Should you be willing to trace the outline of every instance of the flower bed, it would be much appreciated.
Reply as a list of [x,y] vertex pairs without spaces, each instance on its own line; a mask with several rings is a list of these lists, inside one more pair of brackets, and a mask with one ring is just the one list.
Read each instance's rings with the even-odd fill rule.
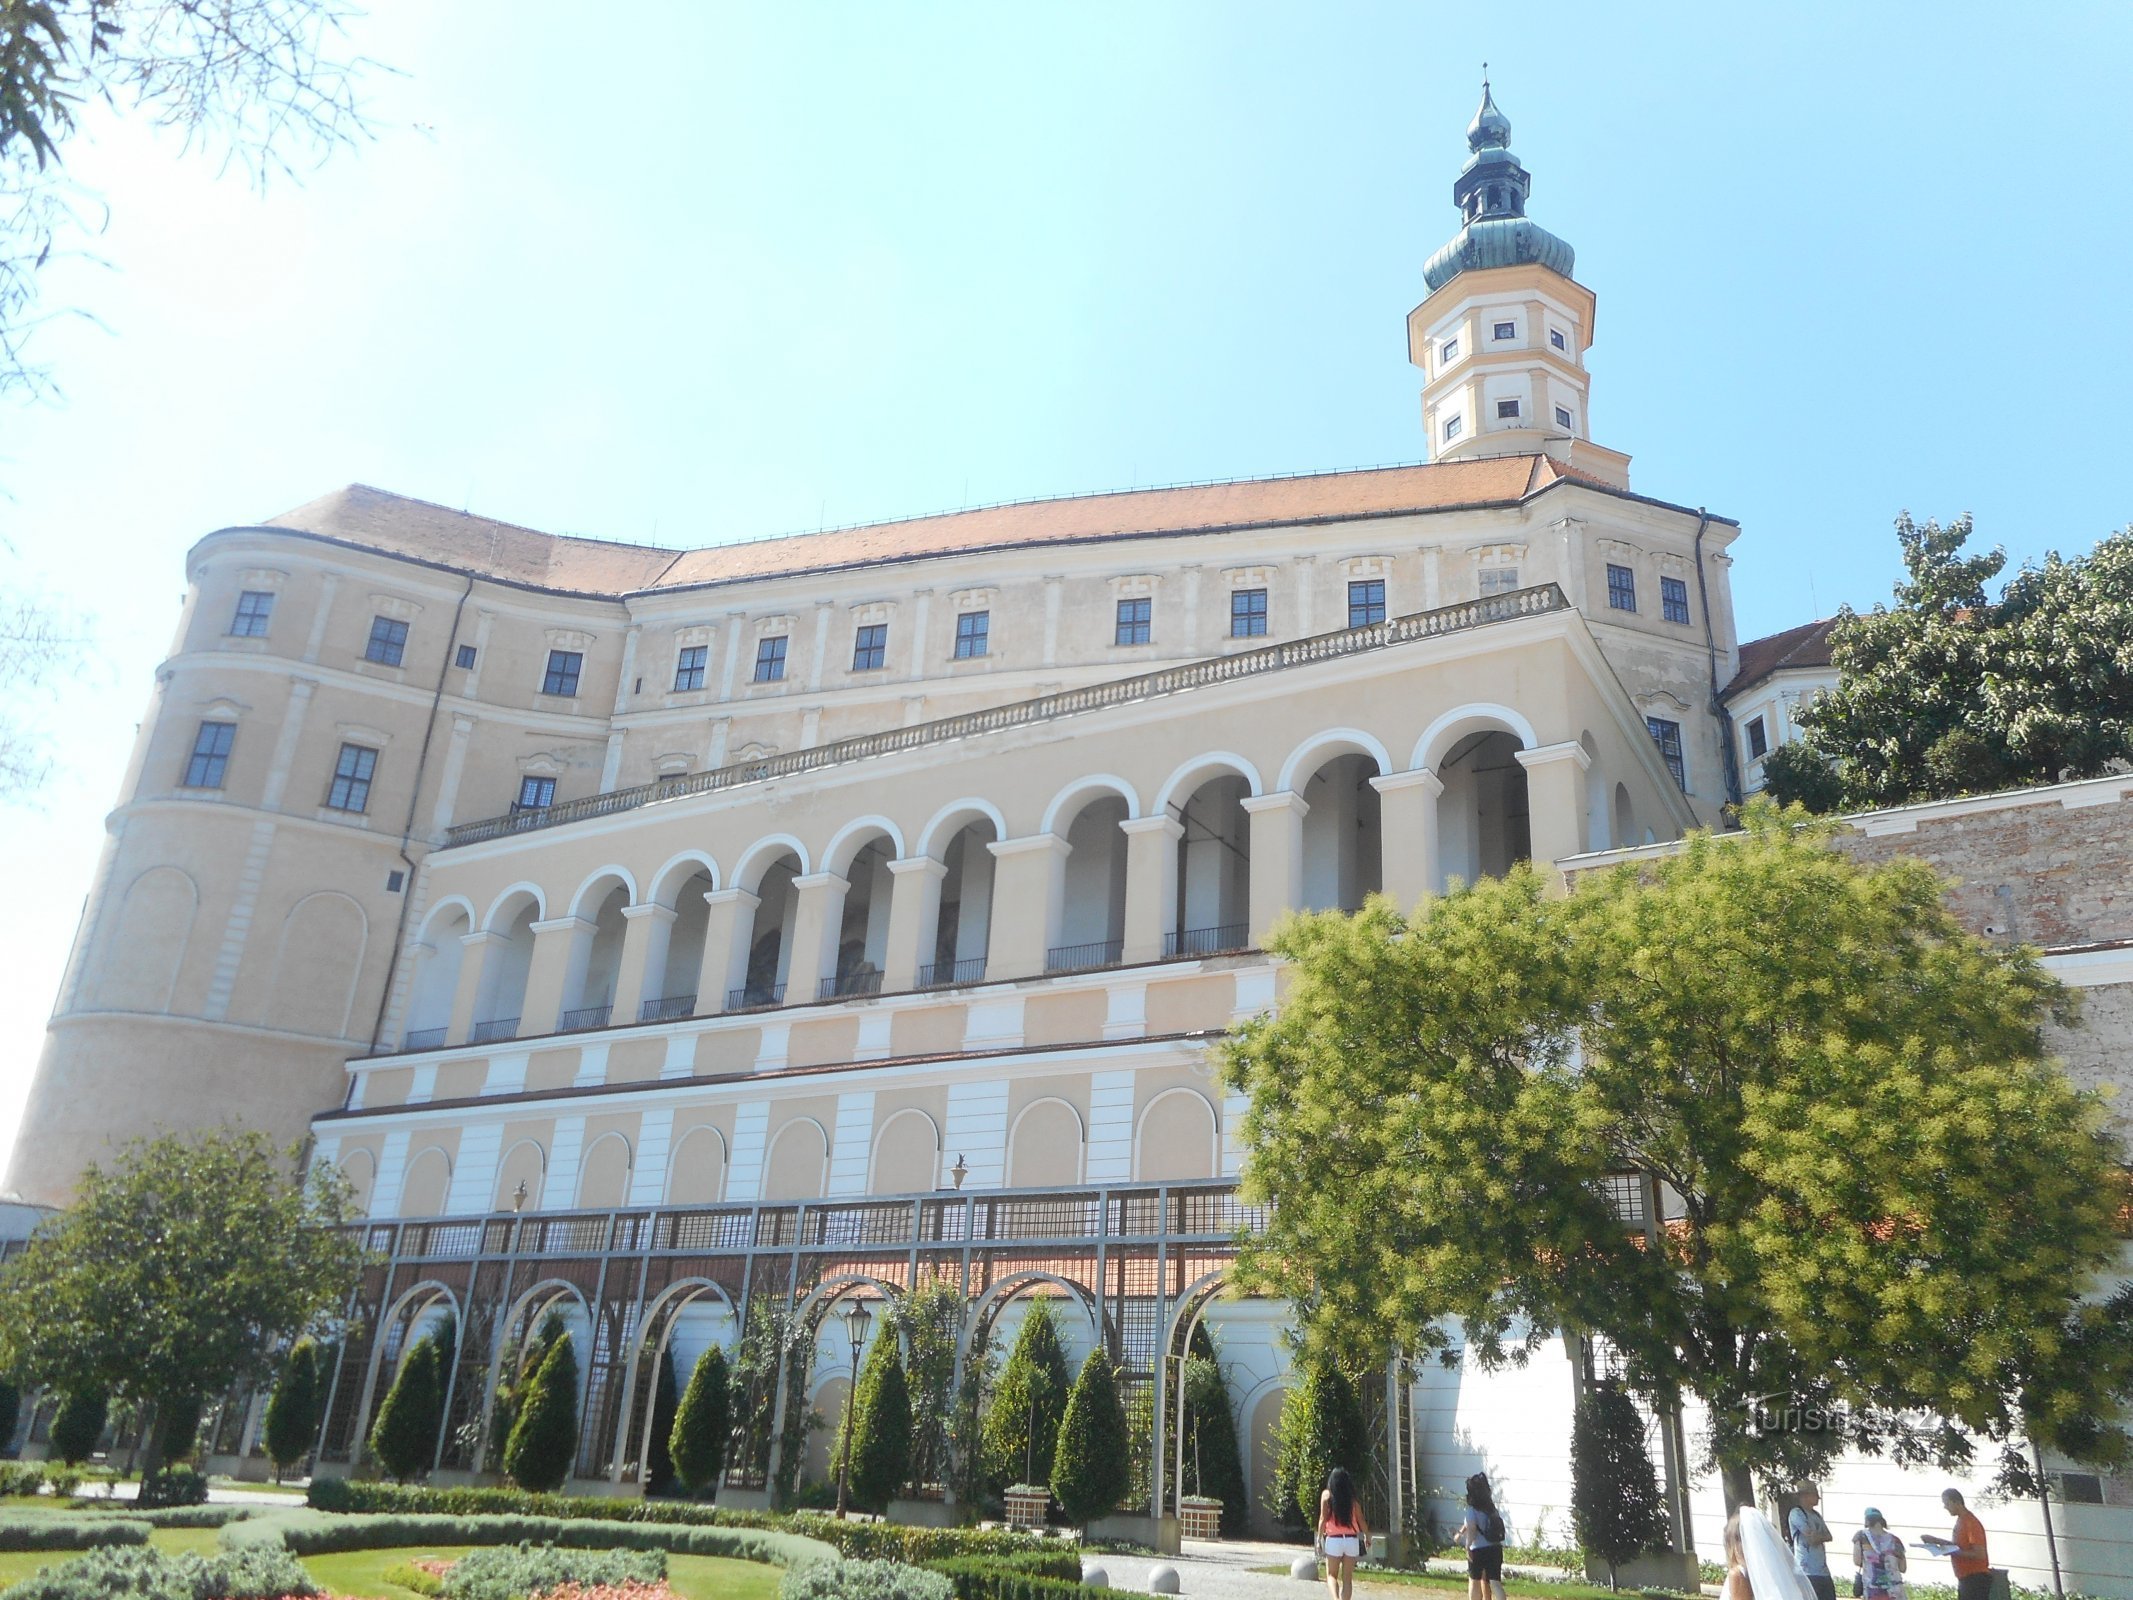
[[290,1552],[262,1547],[223,1551],[212,1557],[140,1547],[102,1548],[42,1571],[5,1591],[10,1600],[291,1600],[320,1593],[300,1564]]

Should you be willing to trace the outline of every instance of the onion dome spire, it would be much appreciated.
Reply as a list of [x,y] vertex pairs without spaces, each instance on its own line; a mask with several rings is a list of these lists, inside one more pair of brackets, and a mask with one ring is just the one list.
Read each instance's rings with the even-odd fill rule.
[[1463,271],[1534,263],[1570,277],[1574,269],[1574,251],[1568,243],[1530,221],[1524,212],[1531,188],[1531,176],[1510,150],[1511,123],[1495,103],[1485,76],[1481,102],[1466,132],[1471,153],[1454,183],[1453,197],[1465,221],[1458,235],[1425,263],[1424,278],[1433,292]]

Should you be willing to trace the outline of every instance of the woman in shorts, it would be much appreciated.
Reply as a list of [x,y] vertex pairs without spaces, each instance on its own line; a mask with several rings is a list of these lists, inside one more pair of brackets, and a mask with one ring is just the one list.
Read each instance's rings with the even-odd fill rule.
[[1455,1540],[1468,1550],[1468,1600],[1505,1600],[1502,1565],[1505,1524],[1495,1505],[1486,1474],[1477,1472],[1466,1481],[1466,1508]]
[[1318,1529],[1319,1540],[1325,1563],[1325,1578],[1332,1600],[1353,1600],[1354,1570],[1370,1535],[1350,1474],[1343,1468],[1332,1469],[1321,1495]]

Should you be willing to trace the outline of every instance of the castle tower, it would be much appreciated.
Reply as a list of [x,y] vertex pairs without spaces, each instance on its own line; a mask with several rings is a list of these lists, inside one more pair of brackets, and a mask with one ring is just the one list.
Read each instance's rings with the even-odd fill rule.
[[1430,294],[1409,316],[1410,360],[1424,372],[1423,417],[1430,461],[1439,461],[1542,452],[1612,485],[1627,487],[1629,457],[1591,443],[1588,428],[1589,375],[1584,362],[1593,336],[1595,296],[1573,278],[1573,247],[1526,217],[1532,178],[1509,147],[1512,128],[1484,81],[1481,104],[1466,134],[1471,153],[1455,181],[1452,194],[1464,220],[1458,235],[1429,258],[1423,273]]

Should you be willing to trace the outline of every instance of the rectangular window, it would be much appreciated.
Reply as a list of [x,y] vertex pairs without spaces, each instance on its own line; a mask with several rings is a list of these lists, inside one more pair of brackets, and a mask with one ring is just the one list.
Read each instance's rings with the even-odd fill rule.
[[327,808],[358,814],[366,812],[378,751],[355,744],[342,744],[326,801]]
[[1511,321],[1500,321],[1493,324],[1492,337],[1497,340],[1510,340],[1516,338],[1516,323]]
[[528,775],[522,777],[520,790],[513,808],[514,812],[544,810],[553,805],[556,783],[553,777]]
[[1687,587],[1684,579],[1673,577],[1661,577],[1662,617],[1666,622],[1684,625],[1689,624],[1690,618]]
[[1674,721],[1652,717],[1647,717],[1647,726],[1660,751],[1669,770],[1682,790],[1686,791],[1685,765],[1682,745],[1680,724]]
[[777,682],[784,680],[787,648],[787,636],[775,635],[759,639],[752,680],[757,683]]
[[1348,627],[1356,628],[1384,622],[1386,618],[1386,585],[1383,579],[1352,581],[1348,586]]
[[1630,567],[1609,563],[1606,567],[1609,605],[1612,609],[1635,613],[1637,609],[1634,572]]
[[1231,597],[1231,638],[1264,637],[1267,632],[1267,589],[1233,589]]
[[859,626],[856,631],[852,667],[853,671],[881,670],[885,665],[887,633],[887,624],[872,624]]
[[1459,348],[1458,340],[1454,339],[1446,342],[1442,345],[1440,353],[1440,360],[1447,363],[1451,362],[1457,359]]
[[1498,400],[1495,413],[1499,419],[1515,419],[1521,417],[1521,401],[1516,398]]
[[199,726],[184,777],[183,787],[195,789],[218,789],[224,788],[226,765],[234,741],[235,723],[204,720]]
[[270,591],[243,591],[240,595],[229,631],[233,637],[266,637],[276,596]]
[[1517,568],[1488,568],[1481,571],[1479,593],[1484,596],[1513,591],[1519,587],[1519,576]]
[[1567,351],[1567,341],[1565,333],[1558,329],[1551,329],[1549,334],[1551,346],[1556,350]]
[[989,644],[989,611],[977,611],[958,614],[956,621],[954,659],[973,659],[987,656]]
[[375,616],[364,653],[364,660],[391,667],[398,667],[402,664],[409,628],[406,622],[384,616]]
[[1461,416],[1454,414],[1446,419],[1443,425],[1443,436],[1446,441],[1456,439],[1462,431],[1463,422]]
[[551,650],[548,657],[542,691],[546,695],[562,697],[576,697],[582,666],[582,652]]
[[1118,600],[1116,611],[1115,645],[1148,644],[1151,640],[1152,618],[1152,599],[1144,597]]
[[1760,715],[1749,720],[1745,729],[1750,759],[1759,759],[1767,753],[1768,747],[1766,724]]
[[470,670],[475,666],[477,658],[476,646],[469,644],[462,644],[457,647],[456,658],[456,666],[462,670]]
[[1574,431],[1574,424],[1571,411],[1567,407],[1557,406],[1554,412],[1557,425],[1567,431]]
[[708,651],[708,646],[687,646],[679,651],[673,688],[677,692],[701,690],[705,685]]

